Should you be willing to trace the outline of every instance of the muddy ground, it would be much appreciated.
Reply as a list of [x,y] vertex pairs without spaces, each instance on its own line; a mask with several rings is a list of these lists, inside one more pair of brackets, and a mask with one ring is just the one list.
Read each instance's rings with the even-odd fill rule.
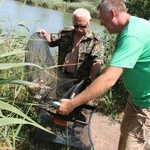
[[[117,121],[112,120],[107,116],[101,115],[103,114],[97,113],[96,112],[92,114],[90,126],[90,132],[89,132],[91,137],[94,148],[94,150],[117,150],[119,138],[120,132],[120,121],[115,122]],[[87,134],[88,130],[83,130],[83,135],[81,139],[83,140],[83,143],[87,143],[88,142],[84,140],[90,140],[87,138]],[[48,146],[46,146],[46,150],[49,150],[50,147]],[[38,135],[38,140],[41,135],[42,135],[41,133],[39,137]],[[46,138],[47,139],[45,135],[44,138]],[[82,150],[82,148],[80,149]],[[76,150],[76,147],[75,149]],[[77,149],[78,150],[78,147]]]
[[[113,121],[107,116],[105,116],[99,113],[96,112],[92,114],[92,116],[90,124],[90,134],[94,148],[94,150],[117,150],[120,132],[120,120],[116,122],[117,121]],[[49,137],[49,134],[42,131],[35,131],[30,138],[32,138],[28,141],[32,141],[29,147],[26,147],[26,149],[35,150],[61,150],[63,149],[60,144],[55,143],[52,144],[50,139],[51,138],[51,134]],[[80,130],[85,131],[83,135],[84,142],[82,143],[86,143],[86,139],[88,130]],[[81,150],[83,149],[78,147],[74,148],[70,148],[70,150]],[[47,123],[51,120],[44,119],[48,125],[51,123]],[[45,117],[48,118],[48,117],[44,115]],[[85,149],[88,150],[92,150],[90,149]],[[87,140],[89,140],[88,138]],[[26,145],[28,145],[27,143]]]
[[94,115],[92,117],[91,127],[91,131],[92,139],[94,147],[94,150],[117,150],[119,138],[120,132],[120,124],[119,122],[115,122],[111,120],[110,119],[110,118],[99,113],[94,113]]

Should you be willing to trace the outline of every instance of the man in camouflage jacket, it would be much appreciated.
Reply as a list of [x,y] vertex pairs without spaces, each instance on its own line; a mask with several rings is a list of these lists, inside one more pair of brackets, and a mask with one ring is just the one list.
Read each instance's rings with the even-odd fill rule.
[[[93,31],[90,27],[91,17],[89,11],[83,8],[78,8],[80,9],[76,9],[73,13],[73,26],[63,28],[59,33],[55,33],[47,34],[46,30],[41,29],[37,31],[39,34],[43,34],[46,38],[49,43],[49,46],[52,47],[58,46],[58,65],[60,65],[59,69],[64,73],[68,75],[68,77],[73,79],[77,79],[78,82],[82,80],[82,79],[91,78],[93,81],[99,74],[101,65],[103,64],[104,47],[99,34]],[[65,91],[66,91],[72,86],[71,83],[69,87],[69,84],[67,89],[65,85]],[[63,88],[64,90],[64,85]]]
[[[95,32],[91,29],[89,28],[86,33],[79,45],[79,52],[77,57],[75,73],[71,74],[73,78],[80,80],[90,77],[91,73],[91,70],[94,62],[98,62],[102,64],[103,62],[103,47],[100,36]],[[58,65],[68,64],[69,59],[71,56],[72,51],[73,47],[73,41],[74,33],[75,31],[73,27],[66,27],[57,34],[52,33],[51,35],[50,33],[51,38],[51,42],[49,44],[50,47],[58,46],[59,47],[58,52]],[[60,67],[62,71],[67,73],[66,71],[66,67],[68,66],[63,65],[65,66]]]

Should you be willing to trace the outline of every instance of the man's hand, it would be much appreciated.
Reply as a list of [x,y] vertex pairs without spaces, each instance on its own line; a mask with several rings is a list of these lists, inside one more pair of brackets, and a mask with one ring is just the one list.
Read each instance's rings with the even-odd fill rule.
[[60,101],[61,103],[60,107],[59,107],[56,109],[59,114],[63,115],[67,115],[74,110],[75,106],[74,108],[73,101],[70,99],[62,99]]
[[49,43],[50,41],[50,35],[46,32],[47,31],[43,29],[39,29],[38,31],[37,29],[37,33],[40,35],[44,36]]

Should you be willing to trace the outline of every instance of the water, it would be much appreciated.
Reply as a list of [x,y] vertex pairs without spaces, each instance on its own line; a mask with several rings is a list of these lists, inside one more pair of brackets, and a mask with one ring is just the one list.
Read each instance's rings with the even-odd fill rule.
[[[64,27],[72,24],[72,13],[65,12],[61,11],[54,10],[40,7],[27,5],[23,5],[23,3],[17,1],[11,0],[1,0],[0,3],[0,15],[1,13],[0,19],[1,23],[5,23],[5,28],[9,31],[12,29],[14,29],[16,25],[21,24],[25,25],[28,30],[32,33],[36,32],[37,30],[42,28],[46,30],[49,33],[55,33],[59,32],[60,29],[64,28]],[[104,28],[100,26],[99,21],[98,19],[94,19],[93,17],[91,24],[91,28],[92,28],[101,34],[102,34],[103,29]],[[56,48],[51,48],[53,52],[53,49],[55,50]]]

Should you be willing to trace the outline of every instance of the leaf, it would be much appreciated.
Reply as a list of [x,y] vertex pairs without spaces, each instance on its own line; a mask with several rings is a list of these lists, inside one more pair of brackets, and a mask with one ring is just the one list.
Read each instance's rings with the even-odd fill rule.
[[4,84],[16,84],[21,85],[32,86],[39,87],[40,85],[32,82],[20,80],[14,80],[14,78],[2,79],[0,77],[0,86],[2,86]]
[[14,118],[0,118],[0,126],[3,126],[15,124],[27,124],[32,125],[43,130],[52,134],[54,134],[54,133],[48,130],[40,125],[39,124],[30,122],[22,119]]
[[42,69],[43,68],[38,65],[31,63],[0,63],[0,70],[5,69],[7,69],[15,67],[28,66],[26,65],[30,66],[34,66]]
[[13,55],[24,54],[26,52],[24,51],[13,51],[11,52],[3,53],[0,55],[0,59],[2,57],[5,57]]
[[29,124],[39,128],[50,133],[54,134],[54,133],[48,130],[37,123],[25,114],[15,107],[5,102],[1,101],[0,102],[0,109],[10,111],[14,113],[19,115],[19,116],[23,117],[23,119],[11,118],[0,118],[0,126],[2,126],[10,124]]
[[15,107],[5,102],[1,101],[0,102],[0,109],[5,110],[7,110],[15,113],[16,114],[17,114],[22,117],[31,122],[36,123],[36,122],[32,120],[32,119],[25,115],[25,114]]
[[41,85],[35,83],[21,80],[13,80],[9,82],[9,84],[13,84],[11,83],[16,84],[29,86],[36,86],[36,87]]

